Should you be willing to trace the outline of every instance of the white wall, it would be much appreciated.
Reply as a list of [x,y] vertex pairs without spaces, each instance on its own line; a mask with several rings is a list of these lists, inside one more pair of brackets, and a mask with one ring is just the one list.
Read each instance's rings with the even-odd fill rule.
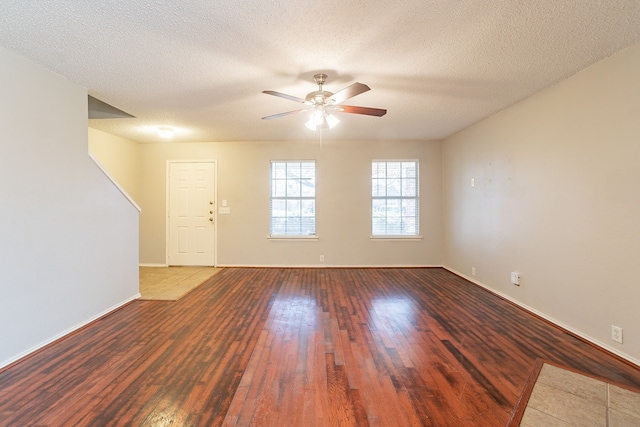
[[[444,185],[444,262],[446,266],[564,325],[590,339],[640,364],[640,281],[637,274],[640,249],[640,46],[636,45],[583,71],[572,77],[447,139],[443,148]],[[611,324],[624,327],[624,345],[611,341]],[[510,284],[511,271],[521,272],[523,284],[519,287]],[[471,268],[476,267],[476,277],[471,277]]]
[[[218,215],[218,265],[283,266],[396,266],[442,265],[441,204],[442,191],[441,142],[425,141],[361,142],[345,141],[303,142],[264,142],[250,143],[167,143],[142,145],[141,228],[141,262],[147,264],[163,264],[165,260],[166,206],[166,169],[168,160],[216,159],[218,167],[218,201],[227,200],[231,211],[231,215]],[[419,241],[371,241],[371,163],[372,159],[418,159],[420,163],[421,207],[421,234],[424,238]],[[318,241],[268,241],[269,225],[270,160],[316,159],[317,187],[316,214]],[[319,255],[325,255],[325,263],[319,263]]]
[[136,203],[140,197],[140,166],[141,162],[140,155],[140,144],[136,142],[107,133],[97,129],[89,128],[88,133],[89,150],[109,173],[113,179],[117,182]]
[[138,212],[96,166],[87,154],[87,94],[85,90],[0,47],[0,140],[2,155],[0,159],[0,193],[2,197],[0,224],[0,367],[5,365],[135,297],[138,293]]

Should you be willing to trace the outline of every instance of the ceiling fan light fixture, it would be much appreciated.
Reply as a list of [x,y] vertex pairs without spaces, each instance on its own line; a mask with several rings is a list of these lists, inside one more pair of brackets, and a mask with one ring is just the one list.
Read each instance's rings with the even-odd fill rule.
[[316,109],[311,115],[310,119],[316,126],[320,126],[323,122],[324,118],[324,113],[323,109]]
[[318,108],[312,112],[309,119],[305,124],[307,128],[313,131],[317,130],[318,127],[331,129],[337,125],[341,121],[332,114],[327,114],[326,109],[324,108]]
[[321,108],[316,108],[311,114],[309,119],[306,123],[305,126],[311,130],[316,131],[317,127],[323,125],[324,121],[324,118],[325,114]]
[[314,122],[312,118],[305,123],[305,125],[306,127],[311,130],[314,131],[316,130],[317,126]]
[[341,121],[332,114],[328,114],[325,119],[330,129],[334,128],[334,127]]

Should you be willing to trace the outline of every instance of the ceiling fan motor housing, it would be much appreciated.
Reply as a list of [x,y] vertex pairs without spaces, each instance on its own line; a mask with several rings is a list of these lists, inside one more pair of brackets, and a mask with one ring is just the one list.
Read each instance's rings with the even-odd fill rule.
[[320,73],[321,74],[315,74],[314,77],[315,82],[319,87],[317,91],[310,92],[306,97],[305,100],[310,103],[314,105],[325,105],[329,100],[333,93],[322,89],[323,84],[326,82],[327,76],[328,75]]
[[328,102],[333,93],[328,91],[319,90],[310,93],[306,96],[305,100],[310,103],[314,105],[323,105]]

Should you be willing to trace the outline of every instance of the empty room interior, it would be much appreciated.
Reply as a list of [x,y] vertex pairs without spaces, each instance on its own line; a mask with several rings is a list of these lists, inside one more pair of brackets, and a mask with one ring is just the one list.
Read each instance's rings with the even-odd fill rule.
[[[0,426],[233,426],[393,426],[640,425],[640,284],[636,272],[640,255],[640,3],[634,0],[518,1],[463,0],[326,2],[261,0],[219,2],[106,1],[91,5],[65,0],[0,3],[0,185],[2,189],[0,317]],[[167,301],[141,294],[141,276],[187,271],[198,266],[197,286]]]

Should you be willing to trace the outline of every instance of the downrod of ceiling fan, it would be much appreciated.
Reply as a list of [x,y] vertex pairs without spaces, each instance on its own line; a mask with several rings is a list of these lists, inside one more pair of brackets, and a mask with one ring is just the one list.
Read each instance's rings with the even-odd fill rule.
[[305,100],[313,105],[326,105],[327,100],[334,94],[331,92],[323,90],[323,85],[326,81],[328,76],[323,73],[319,73],[314,75],[314,81],[318,86],[318,90],[310,93],[306,96]]

